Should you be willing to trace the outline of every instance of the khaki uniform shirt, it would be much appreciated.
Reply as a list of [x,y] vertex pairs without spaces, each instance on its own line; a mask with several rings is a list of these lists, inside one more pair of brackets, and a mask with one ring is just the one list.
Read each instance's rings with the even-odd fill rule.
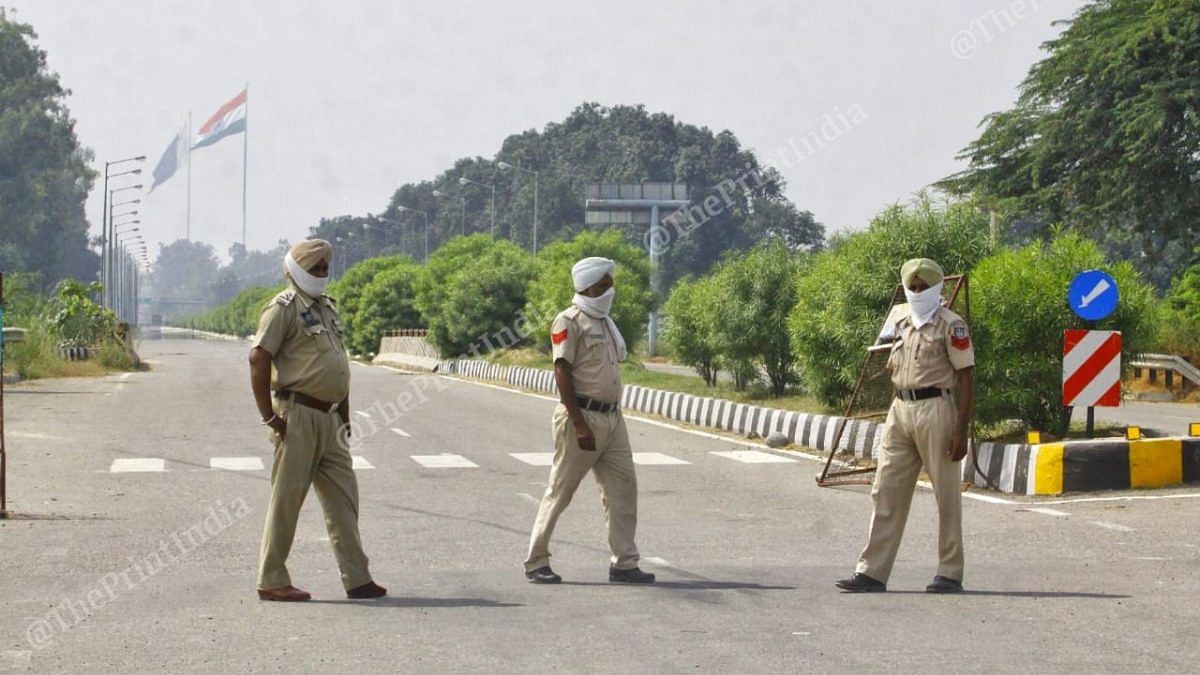
[[913,325],[909,314],[906,310],[895,324],[897,338],[893,344],[887,366],[896,389],[918,389],[933,387],[950,390],[956,388],[956,371],[971,367],[975,363],[973,345],[967,324],[963,319],[945,307],[941,307],[935,314],[934,318],[918,330]]
[[592,318],[577,307],[571,307],[557,315],[552,324],[551,331],[553,360],[563,359],[572,365],[572,378],[576,393],[604,403],[616,403],[620,401],[622,389],[616,340],[609,329],[605,320]]
[[348,357],[343,344],[343,327],[333,300],[323,295],[315,300],[290,287],[279,294],[263,308],[253,346],[265,349],[273,358],[272,390],[287,389],[331,403],[339,402],[348,396],[350,373]]

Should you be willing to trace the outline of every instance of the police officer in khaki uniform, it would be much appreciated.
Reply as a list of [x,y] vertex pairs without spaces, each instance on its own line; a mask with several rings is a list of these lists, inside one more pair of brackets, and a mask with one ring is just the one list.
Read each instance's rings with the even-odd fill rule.
[[613,282],[614,261],[593,256],[577,262],[572,269],[575,292],[573,306],[557,315],[552,325],[551,335],[556,381],[561,401],[553,413],[552,423],[555,451],[548,487],[541,502],[531,536],[529,551],[524,566],[527,578],[534,583],[557,584],[562,580],[549,566],[549,542],[559,516],[566,509],[582,479],[590,471],[594,473],[604,504],[611,557],[609,572],[609,582],[654,583],[655,576],[638,568],[640,558],[635,542],[637,518],[637,489],[635,469],[625,423],[620,407],[621,387],[619,364],[627,355],[626,344],[609,314],[614,295]]
[[[852,577],[835,582],[837,587],[848,592],[885,592],[902,536],[919,472],[923,466],[933,486],[939,514],[939,564],[937,574],[925,590],[931,593],[949,593],[962,591],[963,567],[960,460],[966,455],[973,394],[974,351],[967,323],[941,304],[943,270],[929,258],[906,261],[900,273],[909,305],[894,325],[885,327],[884,336],[895,337],[887,366],[897,392],[883,429],[882,445],[871,495],[874,507],[868,542]],[[957,407],[950,393],[958,391]]]
[[343,344],[343,329],[334,301],[324,294],[332,253],[329,242],[309,239],[293,246],[285,258],[284,268],[290,285],[263,308],[250,356],[252,389],[263,424],[269,426],[275,450],[271,478],[271,491],[262,543],[258,587],[259,598],[272,601],[308,601],[311,595],[293,586],[286,565],[301,508],[311,485],[315,488],[325,514],[326,525],[348,597],[355,600],[382,597],[387,591],[372,581],[360,539],[358,524],[358,488],[347,445],[339,435],[349,415],[349,363]]

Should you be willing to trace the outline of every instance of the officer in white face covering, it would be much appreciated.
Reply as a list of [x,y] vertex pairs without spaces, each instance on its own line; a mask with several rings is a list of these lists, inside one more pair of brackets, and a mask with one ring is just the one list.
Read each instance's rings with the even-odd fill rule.
[[[896,557],[919,472],[923,466],[934,488],[939,514],[939,567],[927,593],[961,592],[964,568],[961,526],[960,461],[967,453],[967,435],[973,400],[973,346],[966,321],[942,305],[943,270],[935,261],[923,258],[908,261],[902,266],[901,275],[908,307],[884,332],[896,336],[887,366],[896,391],[882,434],[883,440],[872,491],[874,510],[869,538],[853,576],[836,582],[836,587],[849,592],[884,591]],[[951,393],[957,389],[957,406]]]
[[592,256],[579,261],[572,269],[575,292],[571,307],[557,315],[550,329],[556,380],[561,400],[552,417],[555,452],[548,488],[543,496],[532,533],[529,552],[524,566],[527,578],[534,583],[559,584],[562,578],[551,570],[549,544],[557,519],[570,502],[581,480],[590,470],[594,473],[603,498],[611,553],[609,582],[652,583],[656,576],[638,569],[639,554],[635,542],[637,518],[637,490],[635,469],[624,419],[620,409],[621,389],[619,363],[627,357],[626,344],[610,315],[614,294],[613,282],[614,260]]

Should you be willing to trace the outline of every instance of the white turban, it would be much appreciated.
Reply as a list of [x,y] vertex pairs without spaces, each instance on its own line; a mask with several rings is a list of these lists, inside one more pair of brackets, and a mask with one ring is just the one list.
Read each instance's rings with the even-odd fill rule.
[[601,257],[588,257],[577,262],[572,269],[572,274],[575,291],[581,292],[589,288],[598,282],[607,274],[611,274],[615,268],[615,264],[613,260]]

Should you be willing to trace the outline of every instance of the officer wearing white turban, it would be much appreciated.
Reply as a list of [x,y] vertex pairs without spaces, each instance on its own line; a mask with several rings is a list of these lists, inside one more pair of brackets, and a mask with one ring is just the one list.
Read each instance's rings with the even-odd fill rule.
[[324,240],[305,240],[293,246],[284,258],[284,272],[290,286],[264,306],[250,356],[252,388],[263,425],[269,426],[275,451],[271,477],[271,495],[267,511],[261,551],[258,591],[259,599],[275,601],[306,601],[312,596],[293,586],[286,565],[301,507],[311,485],[317,491],[348,598],[363,599],[385,596],[386,590],[373,582],[368,569],[368,559],[362,548],[358,525],[358,488],[349,451],[338,435],[349,417],[349,363],[343,343],[343,327],[334,301],[325,294],[333,248]]
[[575,293],[571,307],[557,315],[550,328],[556,380],[560,398],[552,419],[555,453],[547,490],[542,498],[531,536],[529,551],[524,567],[529,581],[549,584],[560,583],[562,578],[551,570],[549,544],[557,519],[569,504],[582,478],[592,470],[603,497],[611,553],[609,581],[621,583],[653,583],[656,576],[638,569],[639,554],[635,542],[637,518],[637,489],[635,468],[625,422],[620,409],[621,389],[619,363],[627,357],[626,344],[610,315],[614,294],[613,282],[614,260],[591,256],[580,261],[571,268]]
[[[925,258],[906,261],[900,272],[908,307],[884,331],[895,336],[887,366],[896,390],[882,433],[883,439],[871,495],[874,507],[868,542],[852,577],[835,582],[837,587],[848,592],[884,592],[899,548],[919,472],[923,467],[933,486],[939,517],[939,563],[937,573],[925,591],[932,593],[961,592],[964,566],[961,518],[960,460],[966,455],[968,428],[973,401],[973,345],[966,322],[942,304],[943,270],[935,261]],[[957,389],[957,405],[951,394]]]

